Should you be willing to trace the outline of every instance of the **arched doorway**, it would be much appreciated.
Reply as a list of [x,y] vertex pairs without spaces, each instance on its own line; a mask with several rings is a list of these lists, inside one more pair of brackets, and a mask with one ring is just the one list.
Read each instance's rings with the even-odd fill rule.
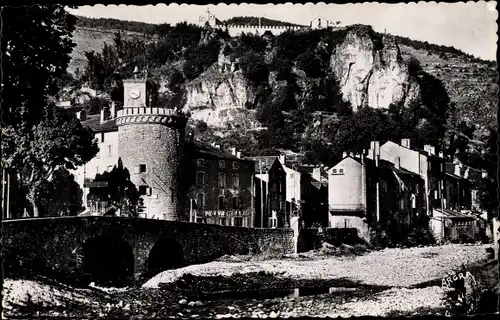
[[173,269],[182,267],[184,264],[183,248],[176,240],[168,238],[164,238],[155,243],[149,254],[148,259],[148,274],[153,275],[165,270]]
[[94,282],[98,285],[105,286],[125,286],[133,279],[134,273],[134,257],[133,252],[129,244],[122,239],[117,237],[106,235],[101,235],[87,240],[83,246],[83,267],[85,274],[89,277],[89,281]]

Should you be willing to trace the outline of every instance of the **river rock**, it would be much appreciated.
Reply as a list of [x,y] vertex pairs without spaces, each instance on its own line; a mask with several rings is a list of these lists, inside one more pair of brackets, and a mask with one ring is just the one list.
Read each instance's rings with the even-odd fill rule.
[[187,304],[187,300],[186,299],[182,299],[177,302],[181,305],[183,305]]
[[276,312],[272,311],[269,316],[269,317],[273,318],[277,318],[279,316],[279,312]]
[[190,301],[188,304],[188,306],[192,307],[196,305],[194,301]]

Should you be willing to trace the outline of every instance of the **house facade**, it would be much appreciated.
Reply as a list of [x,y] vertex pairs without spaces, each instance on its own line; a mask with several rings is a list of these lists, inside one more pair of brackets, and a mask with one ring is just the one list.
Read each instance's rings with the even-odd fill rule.
[[[254,204],[255,212],[254,226],[262,228],[282,228],[290,226],[290,217],[286,212],[286,173],[280,161],[280,157],[274,156],[263,156],[259,157],[251,157],[246,159],[255,161],[254,172],[255,172],[254,187],[255,200]],[[281,160],[284,161],[283,157]]]
[[253,227],[253,189],[254,161],[242,159],[240,153],[228,154],[216,147],[198,143],[188,145],[188,157],[190,164],[190,169],[186,176],[189,182],[185,216],[183,220],[201,223],[207,223],[232,226],[247,227]]
[[310,227],[320,225],[324,227],[328,226],[328,185],[326,173],[319,167],[288,164],[284,164],[284,169],[286,173],[286,214],[292,216],[300,216],[303,227]]
[[422,212],[425,204],[423,193],[421,189],[424,183],[420,176],[401,167],[399,162],[395,165],[385,160],[381,160],[377,149],[373,149],[370,158],[367,151],[360,154],[344,154],[343,159],[333,167],[328,170],[328,199],[329,205],[328,226],[334,228],[356,228],[360,237],[368,241],[372,241],[370,232],[381,226],[385,228],[392,228],[395,236],[402,235],[410,229],[418,214]]

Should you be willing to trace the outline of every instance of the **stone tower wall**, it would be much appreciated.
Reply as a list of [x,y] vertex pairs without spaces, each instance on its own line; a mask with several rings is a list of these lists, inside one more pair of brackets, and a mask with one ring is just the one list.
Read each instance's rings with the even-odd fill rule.
[[[156,108],[127,108],[119,112],[117,121],[119,140],[119,153],[124,165],[130,172],[131,180],[137,187],[144,186],[152,188],[150,194],[143,195],[146,214],[146,218],[156,218],[168,220],[177,220],[184,212],[185,197],[186,191],[182,182],[185,147],[185,129],[187,118],[170,109]],[[141,173],[138,167],[146,164],[146,171]]]

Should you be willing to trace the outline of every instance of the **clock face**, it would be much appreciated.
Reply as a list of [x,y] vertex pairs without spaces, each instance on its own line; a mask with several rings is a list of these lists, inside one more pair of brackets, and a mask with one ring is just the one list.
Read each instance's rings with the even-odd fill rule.
[[137,99],[140,95],[140,91],[136,89],[137,90],[131,90],[129,94],[132,99]]

